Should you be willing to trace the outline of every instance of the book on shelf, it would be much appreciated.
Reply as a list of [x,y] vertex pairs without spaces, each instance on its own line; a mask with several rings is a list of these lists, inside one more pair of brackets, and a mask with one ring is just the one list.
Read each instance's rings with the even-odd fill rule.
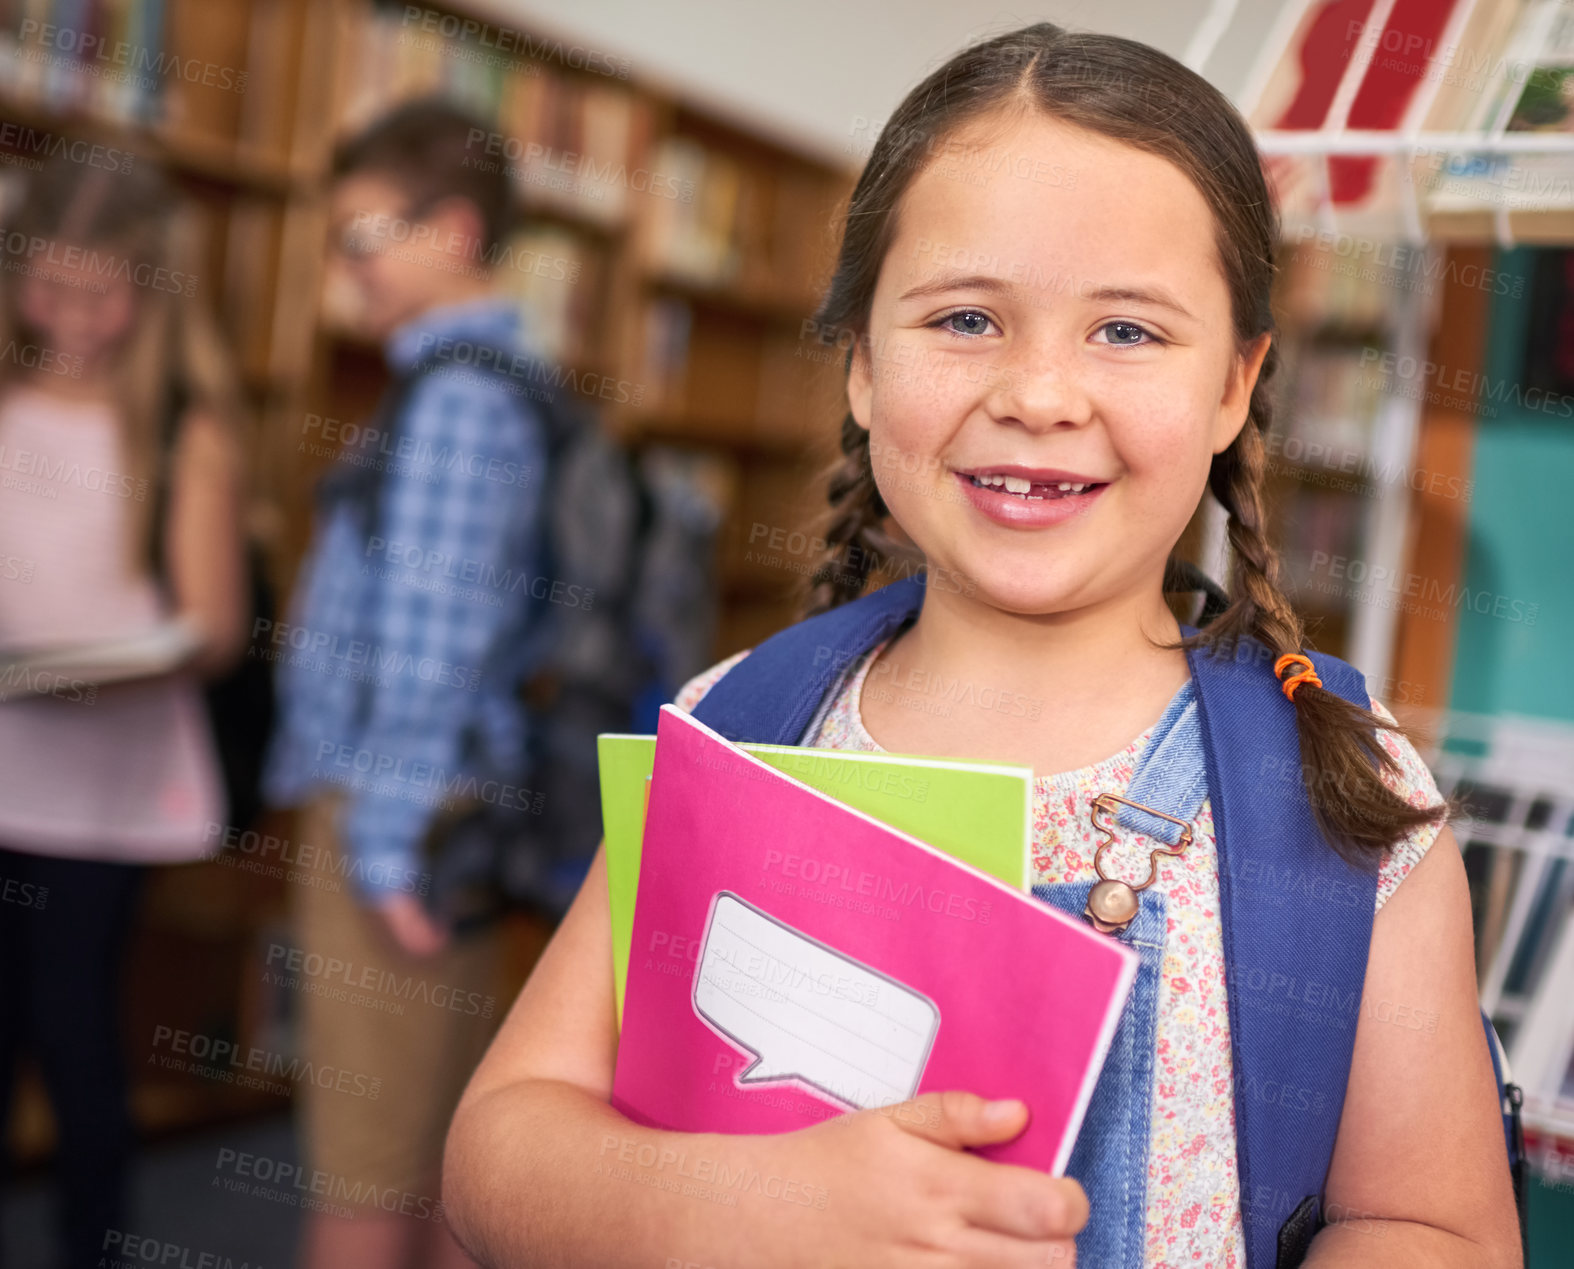
[[1574,920],[1567,902],[1553,916],[1553,921],[1543,938],[1545,954],[1537,989],[1528,999],[1522,1020],[1515,1031],[1511,1062],[1515,1080],[1524,1088],[1526,1118],[1570,1140],[1574,1140],[1574,996],[1568,989],[1574,981]]
[[653,150],[650,167],[665,178],[664,184],[678,191],[678,197],[654,199],[644,222],[645,231],[640,253],[646,269],[651,274],[702,287],[722,287],[737,278],[744,264],[743,221],[742,209],[751,205],[745,191],[749,181],[742,164],[731,156],[685,135],[663,137]]
[[630,191],[651,192],[654,179],[630,161],[635,109],[633,96],[626,88],[542,69],[529,76],[516,78],[499,119],[500,135],[487,143],[491,161],[505,164],[524,207],[550,209],[607,226],[620,224],[628,214]]
[[[1383,30],[1369,32],[1329,5],[1310,5],[1282,52],[1251,118],[1257,128],[1303,130],[1320,128],[1332,110],[1347,66],[1360,78],[1358,90],[1347,104],[1346,129],[1472,135],[1487,143],[1501,128],[1514,132],[1568,130],[1569,104],[1560,87],[1574,71],[1574,18],[1558,0],[1507,0],[1493,4],[1443,0],[1386,11]],[[1412,185],[1420,215],[1574,206],[1574,154],[1488,154],[1451,144],[1430,145],[1422,139],[1407,149],[1368,154],[1272,156],[1267,165],[1288,225],[1318,226],[1318,204],[1331,197],[1342,232],[1403,241],[1410,237],[1404,209]]]
[[245,89],[242,98],[237,140],[248,150],[278,159],[288,157],[302,88],[294,12],[288,4],[265,0],[253,0],[247,42],[247,65]]
[[1281,536],[1279,546],[1284,586],[1297,611],[1310,615],[1325,615],[1347,611],[1364,585],[1372,582],[1363,570],[1361,547],[1368,506],[1337,489],[1303,485],[1290,489],[1278,518]]
[[0,10],[0,91],[54,112],[86,114],[128,124],[144,124],[159,120],[164,108],[166,83],[174,77],[165,0],[15,0]]
[[1293,463],[1312,463],[1331,456],[1330,472],[1360,473],[1369,465],[1378,413],[1385,396],[1389,378],[1382,370],[1381,350],[1371,346],[1345,346],[1304,347],[1296,359],[1293,394],[1288,408],[1277,417],[1269,456]]
[[342,96],[337,123],[341,132],[356,131],[403,100],[441,95],[472,111],[496,130],[473,140],[473,161],[506,169],[525,206],[550,209],[604,226],[618,225],[627,217],[630,193],[653,192],[654,177],[635,163],[631,152],[638,104],[629,88],[592,75],[559,70],[519,52],[481,45],[463,30],[410,22],[403,5],[370,7],[340,48],[339,72]]
[[[1544,133],[1574,137],[1574,13],[1557,0],[1522,0],[1518,5],[1484,6],[1498,9],[1500,55],[1483,73],[1482,90],[1462,100],[1453,122],[1460,130],[1487,135],[1501,127],[1509,134]],[[1514,210],[1574,207],[1574,152],[1479,155],[1463,152],[1444,155],[1428,183],[1430,205],[1437,211],[1451,211],[1501,207]]]
[[686,404],[686,381],[693,322],[693,308],[685,301],[671,296],[654,296],[645,301],[640,380],[647,385],[646,398],[652,411],[680,412]]
[[283,213],[271,200],[239,195],[229,205],[226,231],[225,274],[223,281],[224,307],[233,339],[234,354],[243,370],[252,376],[267,377],[273,370],[273,320],[278,294],[279,271],[282,265],[280,247]]
[[518,301],[535,344],[558,364],[580,366],[593,357],[597,301],[603,282],[603,253],[580,234],[559,226],[536,223],[516,231],[500,246],[492,275],[499,292]]
[[1280,300],[1287,318],[1308,331],[1344,332],[1385,338],[1395,324],[1395,289],[1405,281],[1404,271],[1397,265],[1407,258],[1395,250],[1386,250],[1383,265],[1366,268],[1353,268],[1348,260],[1314,240],[1302,241],[1288,258],[1281,284]]
[[[1135,973],[1136,952],[1021,890],[827,794],[723,737],[670,705],[661,709],[642,847],[626,997],[611,1098],[614,1108],[637,1122],[686,1132],[771,1133],[795,1130],[849,1111],[891,1106],[926,1092],[962,1088],[988,1098],[1020,1098],[1030,1108],[1027,1128],[1012,1141],[976,1150],[985,1157],[1063,1174]],[[1033,979],[1031,1009],[1021,1008],[1021,965],[1053,967]],[[890,892],[923,895],[910,904],[872,897]]]
[[1460,802],[1463,811],[1455,820],[1471,895],[1481,1000],[1506,1050],[1511,1077],[1523,1089],[1527,1143],[1535,1135],[1546,1145],[1574,1154],[1574,1089],[1568,1080],[1574,1064],[1574,843],[1573,729],[1565,722],[1543,718],[1477,715],[1449,712],[1439,718],[1437,743],[1428,758],[1441,793]]

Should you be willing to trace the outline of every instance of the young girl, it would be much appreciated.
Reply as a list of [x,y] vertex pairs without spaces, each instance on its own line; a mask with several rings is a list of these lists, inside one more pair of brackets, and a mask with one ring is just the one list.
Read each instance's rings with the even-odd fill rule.
[[99,1264],[107,1230],[126,1231],[125,1172],[132,1141],[120,1052],[119,977],[137,882],[146,865],[204,856],[211,824],[225,819],[222,790],[194,675],[220,669],[237,656],[246,618],[241,590],[239,452],[233,432],[233,395],[215,336],[201,321],[177,200],[143,160],[124,171],[59,158],[37,170],[4,226],[0,305],[0,553],[16,566],[0,570],[0,647],[34,649],[138,636],[177,616],[189,632],[187,672],[112,683],[65,671],[8,672],[0,701],[0,1011],[0,1106],[8,1105],[18,1050],[33,1048],[55,1113],[63,1200],[59,1210],[67,1266]]
[[[1321,1265],[1518,1265],[1519,1242],[1501,1124],[1476,1001],[1470,911],[1461,860],[1426,769],[1376,701],[1368,712],[1320,686],[1308,663],[1273,664],[1302,650],[1301,626],[1277,585],[1260,499],[1274,354],[1270,296],[1278,225],[1248,128],[1221,94],[1168,57],[1134,42],[1038,24],[965,50],[915,88],[888,122],[853,195],[821,329],[852,332],[842,469],[831,482],[833,555],[814,594],[817,611],[855,600],[902,534],[921,551],[930,578],[918,615],[851,665],[800,744],[1014,761],[1035,769],[1035,890],[1096,880],[1090,798],[1127,792],[1157,721],[1194,686],[1179,627],[1164,599],[1166,563],[1207,487],[1229,513],[1230,604],[1198,638],[1268,652],[1227,672],[1281,679],[1300,730],[1305,767],[1259,796],[1309,799],[1329,849],[1380,863],[1365,985],[1344,1101],[1305,1112],[1338,1117],[1319,1230],[1303,1263]],[[1243,1193],[1237,1166],[1236,1106],[1307,1091],[1242,1087],[1232,1070],[1231,1019],[1268,999],[1227,1000],[1215,818],[1203,798],[1185,851],[1160,858],[1143,904],[1166,914],[1154,933],[1155,1022],[1144,1048],[1110,1062],[1152,1074],[1128,1082],[1145,1150],[1126,1171],[1054,1178],[964,1152],[1020,1132],[1026,1108],[956,1090],[774,1136],[683,1134],[638,1127],[608,1106],[616,1052],[605,875],[600,860],[475,1076],[450,1130],[445,1196],[460,1236],[485,1263],[611,1266],[1010,1266],[1086,1264],[1247,1266],[1272,1265],[1273,1243],[1248,1237],[1254,1210],[1278,1210],[1278,1196]],[[649,1186],[606,1174],[665,1152],[823,1187],[823,1211],[744,1194],[727,1206],[664,1192],[656,1167],[633,1169]],[[1154,842],[1123,832],[1113,875],[1141,878]],[[676,703],[692,710],[746,653],[687,684]],[[1234,843],[1230,877],[1251,866],[1250,843]],[[1265,902],[1307,902],[1279,892],[1257,878]],[[1009,693],[1024,709],[981,708]],[[1054,969],[1023,965],[1024,984]]]

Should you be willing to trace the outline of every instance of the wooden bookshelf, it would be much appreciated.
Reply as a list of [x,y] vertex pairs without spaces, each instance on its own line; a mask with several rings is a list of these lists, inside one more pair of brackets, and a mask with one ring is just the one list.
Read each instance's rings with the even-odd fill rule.
[[[721,531],[724,545],[741,539],[757,521],[796,528],[816,508],[756,496],[761,488],[792,488],[817,475],[840,427],[841,377],[837,368],[811,359],[800,331],[814,311],[833,262],[835,214],[852,189],[854,174],[767,141],[653,83],[609,54],[590,67],[568,67],[544,37],[527,56],[522,32],[460,3],[426,6],[437,19],[410,21],[404,6],[362,0],[334,0],[332,135],[342,135],[407,97],[441,91],[496,125],[488,145],[510,167],[523,212],[515,243],[576,262],[577,282],[532,281],[531,286],[499,268],[499,287],[520,297],[529,323],[559,364],[614,380],[619,386],[601,413],[630,447],[677,447],[710,466],[714,487],[734,491]],[[715,656],[726,655],[795,617],[793,591],[771,567],[752,576],[726,565]],[[317,413],[346,419],[365,411],[383,384],[380,361],[328,331],[317,342],[307,394]],[[314,471],[296,463],[282,520],[292,528],[284,556],[297,560],[306,530],[304,495]],[[478,43],[444,34],[445,15],[487,23]]]
[[[412,23],[404,5],[368,0],[25,0],[0,11],[0,181],[0,214],[37,154],[80,139],[163,164],[192,201],[200,287],[233,348],[247,406],[255,500],[249,520],[266,547],[277,592],[285,597],[310,535],[312,484],[326,460],[301,449],[308,414],[364,422],[385,380],[380,350],[326,330],[318,318],[326,225],[324,181],[334,141],[401,100],[440,92],[492,122],[514,173],[523,214],[509,245],[575,263],[574,283],[499,269],[499,286],[527,307],[531,326],[560,364],[641,390],[601,408],[630,447],[673,446],[698,457],[728,502],[719,547],[723,591],[714,656],[754,643],[793,618],[796,572],[745,560],[752,525],[797,529],[814,510],[807,491],[839,429],[841,384],[837,368],[808,358],[800,332],[830,271],[834,215],[854,175],[750,134],[609,56],[581,66],[552,43],[459,2],[431,5]],[[148,1035],[155,1022],[271,1044],[279,1023],[255,989],[258,940],[281,918],[282,887],[216,863],[154,872],[133,954],[129,1033],[137,1122],[147,1134],[276,1109],[281,1099],[148,1067]],[[11,1136],[18,1159],[42,1158],[52,1137],[36,1077],[23,1079]],[[510,930],[515,977],[521,982],[539,944],[539,931],[518,922]],[[426,29],[426,12],[442,27],[472,17],[491,25],[487,46]],[[576,153],[590,156],[568,181],[551,164]],[[94,59],[68,55],[86,37],[110,52]],[[209,966],[191,993],[174,966]],[[287,818],[274,816],[268,831],[289,834]]]

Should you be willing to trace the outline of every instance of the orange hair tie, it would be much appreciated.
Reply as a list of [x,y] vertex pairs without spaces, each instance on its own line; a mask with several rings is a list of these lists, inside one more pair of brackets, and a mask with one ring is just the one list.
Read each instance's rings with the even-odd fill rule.
[[1309,658],[1300,654],[1286,654],[1277,659],[1274,665],[1275,677],[1281,677],[1286,667],[1296,665],[1303,667],[1302,671],[1283,681],[1282,685],[1285,696],[1293,703],[1295,690],[1303,683],[1308,682],[1322,688],[1322,682]]

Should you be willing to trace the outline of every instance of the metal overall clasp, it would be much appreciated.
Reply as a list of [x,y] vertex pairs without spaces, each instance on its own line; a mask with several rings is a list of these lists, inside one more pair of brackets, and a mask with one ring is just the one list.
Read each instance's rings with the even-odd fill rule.
[[[1136,895],[1156,880],[1159,855],[1178,856],[1192,843],[1192,827],[1185,821],[1122,797],[1105,793],[1094,798],[1090,815],[1092,824],[1106,839],[1095,851],[1093,866],[1100,879],[1090,891],[1084,911],[1085,918],[1101,933],[1118,935],[1134,920],[1140,908]],[[1162,844],[1149,853],[1149,876],[1140,884],[1134,886],[1124,881],[1106,876],[1102,864],[1102,856],[1116,841],[1113,828],[1100,820],[1101,813],[1113,817],[1117,812],[1117,803],[1129,806],[1174,824],[1181,828],[1181,839],[1174,847]]]

